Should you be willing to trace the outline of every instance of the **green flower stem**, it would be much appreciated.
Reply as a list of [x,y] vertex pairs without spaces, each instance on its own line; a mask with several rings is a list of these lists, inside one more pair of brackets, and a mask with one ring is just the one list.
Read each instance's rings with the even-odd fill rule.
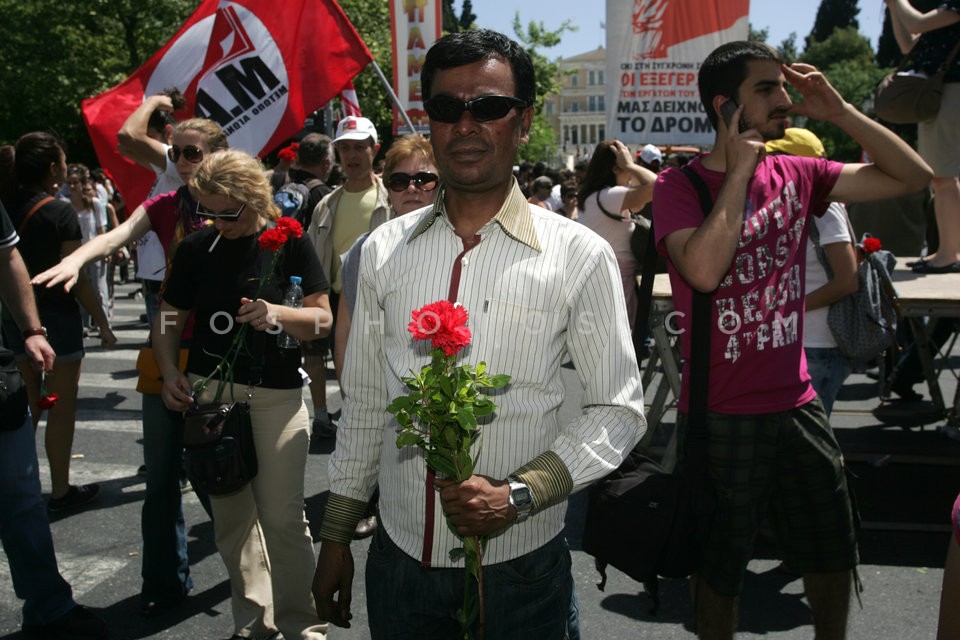
[[[400,427],[397,439],[397,447],[416,446],[426,454],[426,466],[442,477],[462,483],[475,473],[476,459],[470,452],[480,435],[477,417],[492,415],[495,404],[481,390],[502,387],[508,383],[509,375],[487,375],[485,363],[481,362],[474,368],[467,366],[455,367],[456,357],[445,355],[441,349],[433,349],[430,364],[402,380],[409,390],[408,395],[395,398],[386,409],[396,417]],[[448,528],[464,545],[449,552],[452,560],[463,559],[465,565],[463,606],[457,613],[464,639],[472,638],[471,625],[476,620],[477,638],[482,640],[484,632],[483,557],[487,536],[461,537],[447,517]]]

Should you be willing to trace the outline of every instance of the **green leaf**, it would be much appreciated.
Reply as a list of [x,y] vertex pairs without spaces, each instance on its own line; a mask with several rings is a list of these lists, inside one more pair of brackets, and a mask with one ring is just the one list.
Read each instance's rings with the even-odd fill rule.
[[477,364],[475,372],[477,377],[482,376],[483,374],[486,370],[486,364],[483,360],[481,362]]
[[461,471],[462,477],[461,479],[465,479],[473,474],[473,461],[468,451],[459,451],[457,455],[458,459],[458,465]]
[[457,412],[457,421],[462,428],[468,431],[476,430],[477,424],[473,406],[468,405],[460,408]]
[[465,550],[461,547],[457,547],[449,550],[449,559],[453,562],[457,562],[463,559],[465,555]]
[[510,382],[511,376],[503,374],[490,376],[490,380],[488,386],[492,388],[501,388],[505,386]]
[[428,454],[426,459],[428,467],[439,473],[441,473],[452,479],[459,480],[464,478],[457,478],[457,469],[450,459],[436,452],[432,452]]
[[392,401],[387,407],[387,411],[393,414],[397,414],[400,411],[410,411],[413,404],[408,396],[399,396]]
[[397,447],[401,448],[409,446],[418,446],[423,440],[420,434],[411,430],[403,430],[398,434],[397,441]]

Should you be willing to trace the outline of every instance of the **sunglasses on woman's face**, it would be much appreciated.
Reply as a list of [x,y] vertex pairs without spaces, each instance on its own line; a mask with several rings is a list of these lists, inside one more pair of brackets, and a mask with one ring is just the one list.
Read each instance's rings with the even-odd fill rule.
[[527,107],[527,102],[518,98],[509,96],[484,96],[468,101],[462,101],[447,95],[438,95],[427,100],[423,105],[430,119],[440,122],[453,124],[458,122],[465,111],[469,111],[477,122],[486,122],[498,120],[504,117],[515,107]]
[[237,209],[229,209],[218,211],[214,211],[207,209],[201,204],[198,201],[196,212],[197,216],[210,219],[216,220],[233,221],[237,220],[245,208],[245,204],[241,204]]
[[414,186],[424,191],[432,191],[437,187],[439,178],[436,174],[429,172],[419,172],[413,175],[401,172],[393,172],[387,180],[387,185],[393,192],[402,192],[406,190],[412,182]]
[[201,162],[204,156],[203,150],[194,145],[187,145],[182,148],[176,145],[172,145],[168,150],[167,155],[171,162],[177,163],[182,155],[188,162],[195,164]]

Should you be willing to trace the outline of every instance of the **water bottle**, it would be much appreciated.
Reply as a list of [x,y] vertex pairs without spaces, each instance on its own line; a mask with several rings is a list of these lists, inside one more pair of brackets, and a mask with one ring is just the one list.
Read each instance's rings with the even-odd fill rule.
[[[292,308],[301,308],[303,304],[303,292],[301,286],[302,277],[296,276],[290,276],[290,284],[283,300],[283,305]],[[282,348],[294,349],[300,347],[300,339],[290,335],[285,331],[281,331],[277,336],[278,346]]]

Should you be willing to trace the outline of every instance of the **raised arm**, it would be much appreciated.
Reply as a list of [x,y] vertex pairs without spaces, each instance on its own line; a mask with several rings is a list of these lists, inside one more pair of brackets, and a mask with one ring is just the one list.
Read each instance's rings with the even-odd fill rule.
[[854,202],[887,199],[918,192],[928,185],[933,175],[932,170],[910,146],[893,132],[866,116],[842,98],[819,71],[811,65],[797,63],[789,67],[783,66],[784,77],[803,95],[803,101],[792,106],[791,113],[834,124],[858,143],[872,160],[873,164],[847,164],[842,172],[829,196],[831,201]]
[[[664,238],[664,243],[671,260],[685,280],[695,289],[705,292],[713,291],[730,268],[740,235],[748,185],[764,152],[764,143],[756,129],[740,132],[734,127],[727,128],[722,119],[717,139],[723,142],[716,146],[713,153],[723,153],[726,175],[711,212],[699,226],[679,229]],[[739,122],[745,106],[740,105],[734,114],[732,121]],[[695,205],[699,212],[699,202]]]
[[152,227],[145,209],[141,204],[127,220],[109,232],[97,235],[62,258],[58,264],[34,277],[31,282],[34,286],[45,284],[49,288],[63,282],[64,291],[69,291],[76,285],[83,266],[98,259],[106,258],[113,255],[116,250],[137,240],[147,233]]
[[[903,53],[908,52],[917,38],[924,33],[946,27],[960,21],[960,13],[952,9],[941,6],[926,12],[920,12],[906,0],[884,0],[890,11],[895,37]],[[904,43],[909,43],[905,48]]]
[[164,170],[166,166],[166,150],[164,144],[148,135],[148,126],[149,120],[154,111],[158,109],[172,113],[174,109],[172,101],[166,94],[156,94],[145,99],[141,105],[127,118],[117,135],[118,139],[118,150],[124,156],[146,168]]

